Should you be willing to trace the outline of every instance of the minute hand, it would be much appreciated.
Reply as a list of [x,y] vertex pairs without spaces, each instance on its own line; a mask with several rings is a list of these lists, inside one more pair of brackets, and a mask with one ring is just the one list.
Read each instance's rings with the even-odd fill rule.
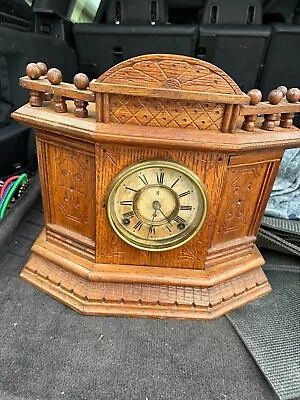
[[168,222],[171,226],[172,224],[169,219],[161,209],[161,207],[159,210],[167,221],[168,221]]

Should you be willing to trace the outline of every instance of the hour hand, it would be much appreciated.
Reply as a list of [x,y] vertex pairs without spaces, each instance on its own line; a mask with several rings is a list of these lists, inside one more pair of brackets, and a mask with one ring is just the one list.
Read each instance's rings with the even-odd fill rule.
[[154,219],[157,215],[157,210],[155,209],[154,213],[153,213],[151,222],[148,232],[147,237],[147,241],[151,232],[152,232]]

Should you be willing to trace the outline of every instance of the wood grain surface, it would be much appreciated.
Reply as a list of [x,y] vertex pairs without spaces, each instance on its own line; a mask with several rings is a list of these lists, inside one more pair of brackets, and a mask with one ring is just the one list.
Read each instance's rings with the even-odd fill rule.
[[[292,125],[294,113],[300,111],[300,90],[278,88],[269,93],[268,102],[261,102],[262,94],[255,88],[245,95],[233,80],[223,71],[211,64],[188,57],[172,55],[147,55],[128,60],[113,67],[96,80],[89,82],[85,75],[79,74],[74,79],[75,85],[60,83],[61,72],[55,69],[45,77],[33,62],[27,67],[27,77],[21,78],[21,85],[31,91],[30,103],[11,114],[15,119],[37,129],[37,147],[46,227],[32,248],[32,255],[21,274],[22,278],[79,312],[90,315],[116,315],[165,318],[214,319],[269,292],[271,288],[261,268],[264,261],[255,245],[256,235],[285,149],[300,146],[300,130]],[[206,220],[199,231],[191,240],[177,248],[163,252],[141,250],[128,244],[117,235],[110,225],[106,207],[107,194],[116,175],[132,164],[140,161],[157,159],[177,162],[192,171],[203,183],[208,199],[208,210]]]

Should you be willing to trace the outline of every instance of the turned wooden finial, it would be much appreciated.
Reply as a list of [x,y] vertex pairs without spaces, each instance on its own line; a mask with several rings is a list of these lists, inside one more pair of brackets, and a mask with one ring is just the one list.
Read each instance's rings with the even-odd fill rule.
[[300,90],[297,88],[292,88],[288,90],[286,94],[286,98],[289,103],[294,103],[298,101],[299,101],[300,97]]
[[[79,117],[80,118],[86,118],[88,115],[87,107],[89,102],[77,99],[76,99],[74,100],[75,108],[75,116]],[[79,73],[74,76],[74,83],[77,89],[82,90],[86,90],[89,85],[89,81],[88,76],[82,73]]]
[[48,70],[47,65],[43,62],[38,62],[37,65],[40,69],[41,71],[41,75],[45,76],[46,75]]
[[51,68],[47,73],[47,78],[51,84],[55,85],[59,85],[62,81],[63,77],[61,72],[59,69],[55,68]]
[[[35,80],[39,79],[42,74],[41,70],[39,67],[36,63],[29,63],[26,67],[26,74],[30,79]],[[30,90],[30,97],[29,102],[31,106],[36,107],[41,107],[43,103],[43,93],[36,90]]]
[[251,89],[247,94],[250,98],[250,105],[256,105],[260,102],[262,98],[262,94],[260,90],[256,89]]
[[[68,111],[66,102],[66,98],[60,95],[53,95],[53,100],[55,112],[64,113]],[[62,81],[63,77],[61,71],[56,68],[52,68],[48,70],[47,74],[47,78],[52,85],[59,85]]]
[[82,90],[86,90],[89,85],[89,81],[88,76],[82,73],[77,73],[74,77],[74,83],[77,89]]
[[[292,88],[288,90],[286,94],[286,100],[290,103],[294,103],[300,100],[300,90],[297,88]],[[294,113],[284,113],[281,115],[280,126],[280,127],[285,128],[289,128],[291,127],[293,123]]]
[[283,92],[283,97],[285,97],[288,89],[287,88],[287,87],[282,85],[278,87],[277,90],[281,90],[282,94]]
[[[47,74],[48,69],[46,64],[43,62],[38,62],[37,65],[40,69],[41,70],[41,74],[42,76],[46,76]],[[46,92],[46,93],[43,94],[43,99],[44,101],[48,101],[51,100],[51,94]]]
[[[254,130],[256,120],[258,116],[259,115],[255,114],[253,115],[245,115],[245,117],[244,121],[242,125],[242,129],[246,131],[250,131],[250,132]],[[250,105],[256,106],[254,105],[256,105],[260,102],[262,98],[262,94],[260,90],[256,89],[251,89],[247,94],[250,98]]]
[[42,74],[41,70],[37,64],[35,63],[29,63],[26,67],[26,74],[29,78],[34,80],[39,79],[39,78]]
[[283,93],[281,89],[275,89],[271,91],[268,96],[268,101],[273,105],[277,105],[283,98]]
[[[288,90],[286,86],[280,85],[282,86],[280,86],[276,89],[279,90],[282,92],[283,96],[283,99],[286,95],[287,91]],[[281,119],[281,114],[277,114],[276,119],[278,121],[282,120]]]
[[[274,113],[270,114],[265,114],[263,123],[262,124],[262,129],[270,131],[273,131],[275,127],[275,123],[278,119],[278,117],[277,113]],[[278,88],[276,89],[271,90],[268,96],[268,100],[272,105],[276,105],[284,98],[283,90]]]

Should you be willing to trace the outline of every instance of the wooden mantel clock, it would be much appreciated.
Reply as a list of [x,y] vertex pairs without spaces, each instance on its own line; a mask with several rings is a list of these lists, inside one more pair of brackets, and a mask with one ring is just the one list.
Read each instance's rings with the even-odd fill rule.
[[63,83],[61,72],[54,68],[48,70],[44,63],[28,64],[26,77],[20,78],[21,85],[30,90],[30,102],[13,113],[14,119],[36,128],[39,165],[46,226],[32,248],[32,255],[21,273],[22,278],[74,309],[84,314],[193,319],[214,319],[269,292],[271,288],[261,266],[265,263],[255,244],[256,236],[284,150],[300,145],[300,130],[292,125],[294,113],[300,111],[300,90],[280,87],[270,92],[268,102],[261,102],[261,91],[253,89],[246,96],[228,75],[214,65],[184,56],[155,54],[137,57],[118,64],[90,83],[84,74],[76,74],[73,84]]

